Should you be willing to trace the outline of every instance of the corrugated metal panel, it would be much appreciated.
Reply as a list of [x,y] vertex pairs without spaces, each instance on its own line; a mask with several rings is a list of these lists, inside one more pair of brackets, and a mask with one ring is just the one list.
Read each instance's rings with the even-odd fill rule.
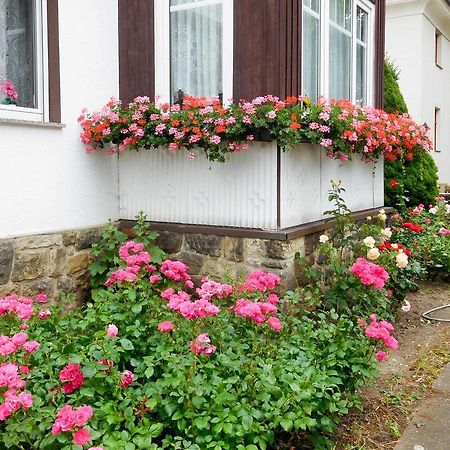
[[256,143],[247,151],[232,155],[225,164],[209,162],[201,151],[193,162],[188,159],[186,151],[172,152],[165,148],[135,152],[126,152],[120,155],[119,166],[120,219],[133,219],[140,210],[144,211],[150,220],[175,223],[226,226],[250,228],[276,229],[276,143]]

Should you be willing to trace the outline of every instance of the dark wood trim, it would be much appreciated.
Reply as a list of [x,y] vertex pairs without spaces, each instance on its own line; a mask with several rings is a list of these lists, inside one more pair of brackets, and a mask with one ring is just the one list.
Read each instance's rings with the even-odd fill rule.
[[60,82],[60,67],[59,44],[59,31],[58,8],[58,0],[47,0],[47,24],[48,46],[48,70],[49,92],[49,122],[60,123],[61,121],[61,105]]
[[[298,226],[276,231],[269,231],[261,229],[257,229],[200,225],[191,225],[178,223],[156,222],[150,222],[151,228],[156,231],[166,231],[184,234],[203,234],[221,236],[238,237],[288,241],[303,236],[323,231],[332,228],[335,224],[335,220],[321,220],[314,222],[305,224]],[[381,208],[376,208],[356,212],[351,215],[355,221],[364,219],[368,216],[377,214]],[[130,230],[135,224],[136,220],[119,220],[119,225],[122,230]],[[393,213],[393,208],[388,207],[384,209],[387,214]]]
[[301,40],[301,8],[299,0],[236,0],[234,4],[234,32],[233,97],[235,101],[242,99],[252,99],[256,97],[271,94],[284,98],[288,96],[296,96],[300,94],[300,52],[299,48]]
[[375,46],[374,59],[375,57],[374,66],[374,107],[383,109],[384,105],[384,69],[385,47],[385,16],[386,4],[385,0],[376,0],[375,7]]
[[147,95],[153,100],[155,93],[155,71],[154,54],[155,50],[154,33],[154,0],[119,0],[118,5],[119,54],[119,85],[120,97],[123,102],[127,103],[133,100],[135,97]]

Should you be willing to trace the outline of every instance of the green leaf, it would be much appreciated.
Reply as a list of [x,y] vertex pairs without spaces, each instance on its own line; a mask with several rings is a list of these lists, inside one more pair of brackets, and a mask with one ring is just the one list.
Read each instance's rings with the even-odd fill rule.
[[124,350],[134,350],[134,347],[131,341],[125,338],[121,338],[119,342]]

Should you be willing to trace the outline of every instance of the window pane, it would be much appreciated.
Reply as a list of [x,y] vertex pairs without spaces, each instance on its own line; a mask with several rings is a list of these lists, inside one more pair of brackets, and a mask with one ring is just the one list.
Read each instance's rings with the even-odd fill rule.
[[357,39],[365,43],[367,43],[368,21],[368,13],[362,9],[358,7],[357,10]]
[[329,90],[329,98],[351,99],[351,37],[331,25],[329,31],[330,31],[329,58],[330,69]]
[[319,12],[320,8],[320,0],[303,0],[303,5],[311,9],[316,12]]
[[357,11],[357,32],[356,55],[356,104],[363,105],[367,104],[367,49],[368,27],[368,13],[360,8],[358,6]]
[[319,91],[320,69],[320,24],[319,19],[310,14],[306,10],[303,12],[302,65],[302,93],[305,94],[314,100],[317,99]]
[[[20,106],[33,108],[37,107],[35,96],[34,24],[34,9],[32,0],[0,0],[0,87],[2,86],[0,97],[0,103],[14,103]],[[14,87],[5,93],[5,86],[11,87],[11,82]],[[17,91],[17,97],[13,92]]]
[[217,96],[222,93],[222,4],[205,6],[171,12],[170,16],[171,22],[171,92],[172,100],[178,97],[178,91],[194,96]]
[[351,31],[352,7],[352,0],[330,0],[330,20],[349,31]]

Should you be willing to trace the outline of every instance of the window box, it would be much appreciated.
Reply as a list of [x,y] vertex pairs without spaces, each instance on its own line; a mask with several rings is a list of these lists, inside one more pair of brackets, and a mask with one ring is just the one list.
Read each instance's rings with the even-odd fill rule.
[[282,152],[274,142],[253,142],[249,150],[231,155],[226,164],[208,161],[201,151],[194,162],[187,159],[185,152],[170,152],[166,148],[137,152],[124,152],[119,155],[119,171],[120,219],[132,219],[142,209],[152,221],[182,224],[234,227],[269,230],[280,230],[324,219],[323,212],[329,209],[328,194],[331,179],[341,179],[346,190],[346,200],[350,209],[358,211],[381,207],[384,201],[383,180],[383,160],[379,161],[376,166],[364,163],[357,157],[352,161],[342,165],[326,156],[326,152],[318,146],[307,144],[300,144],[290,151]]

